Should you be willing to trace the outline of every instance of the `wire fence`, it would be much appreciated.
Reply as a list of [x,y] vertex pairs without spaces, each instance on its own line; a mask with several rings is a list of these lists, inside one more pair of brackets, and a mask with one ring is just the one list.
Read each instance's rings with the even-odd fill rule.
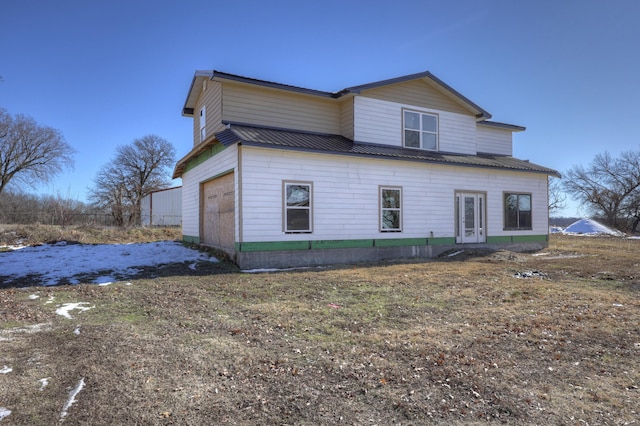
[[[14,224],[18,225],[39,224],[65,226],[111,227],[120,225],[111,214],[103,213],[66,213],[66,214],[47,212],[7,211],[0,210],[0,224]],[[155,215],[142,215],[137,223],[129,223],[128,226],[181,226],[181,216],[169,215]]]

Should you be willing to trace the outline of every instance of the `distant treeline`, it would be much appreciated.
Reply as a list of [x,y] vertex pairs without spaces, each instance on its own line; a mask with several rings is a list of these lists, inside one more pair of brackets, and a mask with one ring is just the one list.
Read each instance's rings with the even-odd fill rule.
[[9,224],[33,224],[37,223],[66,226],[75,225],[112,226],[113,219],[111,215],[81,201],[61,196],[37,195],[19,192],[3,191],[0,195],[0,223]]

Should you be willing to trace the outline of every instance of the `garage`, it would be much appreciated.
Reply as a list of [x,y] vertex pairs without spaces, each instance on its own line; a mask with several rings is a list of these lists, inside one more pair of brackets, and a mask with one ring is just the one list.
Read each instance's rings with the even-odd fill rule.
[[201,243],[205,245],[221,249],[227,251],[233,251],[235,242],[234,234],[235,208],[235,194],[234,173],[230,173],[225,175],[201,184]]

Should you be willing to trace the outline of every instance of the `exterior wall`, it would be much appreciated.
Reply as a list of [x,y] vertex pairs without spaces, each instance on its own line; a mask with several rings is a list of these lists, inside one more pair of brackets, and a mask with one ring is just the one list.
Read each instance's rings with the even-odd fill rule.
[[426,82],[426,80],[413,80],[406,82],[379,87],[363,91],[362,95],[371,98],[403,104],[413,105],[417,107],[428,108],[460,114],[467,115],[473,115],[459,104]]
[[512,154],[512,131],[485,127],[478,124],[476,131],[477,135],[477,151],[481,153],[487,153],[511,156]]
[[349,98],[348,100],[344,101],[340,104],[341,118],[341,135],[349,139],[354,140],[354,98]]
[[223,113],[222,120],[227,121],[298,130],[331,134],[340,134],[340,105],[336,100],[328,99],[258,87],[224,82],[223,93]]
[[471,115],[465,115],[436,109],[418,108],[414,105],[393,102],[360,96],[356,96],[355,103],[354,139],[359,142],[373,143],[385,145],[402,146],[402,112],[404,108],[437,114],[439,129],[439,151],[476,155],[476,124],[475,117]]
[[182,187],[176,187],[164,190],[156,191],[144,197],[141,201],[142,224],[147,226],[151,225],[160,226],[177,226],[181,225],[182,217]]
[[222,109],[222,83],[208,80],[204,80],[202,86],[201,93],[197,100],[193,118],[193,134],[194,146],[202,142],[200,139],[200,120],[199,113],[202,107],[206,105],[206,120],[205,124],[206,132],[206,139],[213,137],[216,132],[221,131],[224,127],[222,123],[222,117],[221,113]]
[[[421,163],[314,154],[281,150],[244,147],[242,159],[243,180],[242,201],[242,243],[251,242],[305,241],[316,240],[361,240],[365,239],[390,240],[413,238],[436,238],[455,239],[455,191],[482,192],[486,194],[486,235],[490,238],[537,236],[548,234],[547,191],[547,175],[425,164]],[[282,180],[313,182],[313,234],[284,234],[282,227]],[[531,193],[534,206],[532,230],[523,231],[504,231],[503,226],[503,194],[504,192]],[[402,186],[403,232],[379,233],[378,189],[380,185]]]
[[[209,155],[209,158],[202,160],[196,167],[188,167],[186,172],[182,175],[183,191],[182,201],[183,217],[183,227],[182,232],[185,240],[198,243],[200,242],[200,184],[220,176],[231,171],[236,171],[237,165],[237,156],[238,150],[236,144],[222,150],[214,155]],[[235,205],[238,205],[238,195],[236,190],[236,196]],[[238,213],[236,208],[236,215],[235,222],[238,223]],[[238,239],[237,232],[235,232],[234,240]],[[237,188],[237,173],[235,173]]]

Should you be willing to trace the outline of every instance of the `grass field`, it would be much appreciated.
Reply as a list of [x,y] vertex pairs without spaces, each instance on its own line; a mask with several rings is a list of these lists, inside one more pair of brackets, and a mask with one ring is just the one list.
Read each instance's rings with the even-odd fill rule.
[[[0,419],[0,424],[41,425],[58,423],[73,424],[192,424],[365,425],[414,424],[631,424],[640,422],[640,240],[553,236],[548,250],[538,253],[464,251],[456,256],[421,262],[394,262],[261,274],[243,274],[223,263],[209,274],[196,275],[187,267],[177,266],[162,278],[136,280],[104,286],[88,285],[0,289]],[[64,317],[59,310],[69,303],[84,303]]]

